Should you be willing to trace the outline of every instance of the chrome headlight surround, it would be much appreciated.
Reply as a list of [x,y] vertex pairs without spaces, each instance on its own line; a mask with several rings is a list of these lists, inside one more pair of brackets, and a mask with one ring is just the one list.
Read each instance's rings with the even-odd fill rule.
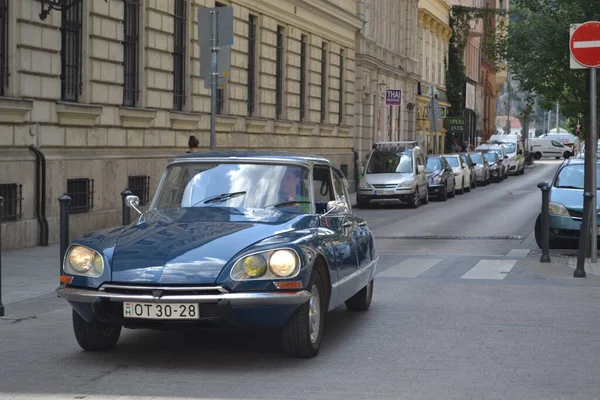
[[361,180],[359,183],[359,189],[373,189],[372,185],[371,185],[364,180]]
[[[236,261],[230,273],[230,278],[235,281],[277,280],[293,278],[299,274],[301,265],[299,254],[294,249],[288,248],[279,248],[276,249],[252,253],[243,256]],[[264,260],[264,267],[260,266],[261,259]]]
[[443,178],[439,175],[436,176],[431,179],[431,181],[432,183],[437,184],[441,183],[442,179]]
[[570,216],[569,212],[563,204],[555,202],[550,202],[549,205],[549,214],[553,215],[566,216]]
[[105,265],[104,264],[104,259],[100,253],[88,247],[80,245],[71,245],[67,250],[63,263],[63,270],[66,274],[97,278],[103,274]]

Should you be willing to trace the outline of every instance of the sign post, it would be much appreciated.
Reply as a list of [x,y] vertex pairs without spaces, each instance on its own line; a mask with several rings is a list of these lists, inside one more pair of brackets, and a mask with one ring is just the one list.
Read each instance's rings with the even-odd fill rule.
[[[571,68],[590,68],[590,131],[587,137],[587,141],[585,158],[586,182],[584,193],[584,218],[588,219],[589,224],[581,224],[590,228],[591,241],[591,263],[597,263],[597,166],[597,115],[596,68],[600,66],[600,22],[592,21],[579,25],[572,25],[569,47],[572,58],[571,63]],[[578,253],[578,264],[574,274],[575,277],[585,276],[584,268],[585,250]],[[587,231],[579,234],[587,236]],[[586,201],[591,204],[586,208]]]
[[224,88],[229,75],[230,61],[230,50],[229,45],[233,44],[233,9],[229,7],[204,8],[202,7],[198,9],[198,33],[200,48],[200,57],[201,61],[200,70],[200,75],[204,78],[205,88],[210,87],[211,91],[210,147],[214,151],[216,144],[216,120],[217,98],[217,89]]

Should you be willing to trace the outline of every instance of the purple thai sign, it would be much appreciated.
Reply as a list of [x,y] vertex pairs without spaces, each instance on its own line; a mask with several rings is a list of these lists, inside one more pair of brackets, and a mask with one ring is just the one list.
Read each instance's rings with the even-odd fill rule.
[[386,105],[391,106],[401,106],[402,102],[402,90],[395,90],[390,89],[386,90]]

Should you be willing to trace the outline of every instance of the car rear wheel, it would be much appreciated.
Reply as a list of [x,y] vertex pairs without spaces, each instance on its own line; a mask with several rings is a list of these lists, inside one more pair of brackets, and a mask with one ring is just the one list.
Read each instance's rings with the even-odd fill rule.
[[76,339],[79,345],[85,350],[90,351],[109,350],[114,348],[120,336],[121,330],[121,326],[108,325],[100,322],[86,322],[73,308],[72,313],[73,327]]
[[471,192],[472,186],[471,182],[469,182],[469,184],[465,187],[464,185],[463,190],[467,192]]
[[366,311],[370,306],[372,299],[373,292],[374,286],[374,280],[371,280],[370,282],[352,297],[345,301],[345,304],[348,309],[352,311]]
[[282,331],[282,339],[283,351],[290,356],[306,358],[314,357],[318,354],[321,342],[327,302],[325,300],[322,280],[318,271],[313,269],[310,281],[309,280],[308,290],[311,294],[309,301],[301,305],[290,318],[287,322]]

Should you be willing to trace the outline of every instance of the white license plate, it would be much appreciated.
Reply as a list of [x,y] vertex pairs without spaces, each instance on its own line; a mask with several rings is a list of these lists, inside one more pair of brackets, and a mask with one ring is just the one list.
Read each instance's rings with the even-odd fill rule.
[[395,191],[391,190],[383,190],[379,191],[376,191],[375,194],[378,195],[394,195],[395,193]]
[[153,319],[160,320],[193,320],[199,318],[199,305],[192,303],[180,303],[158,304],[151,303],[123,302],[123,317],[128,318]]

